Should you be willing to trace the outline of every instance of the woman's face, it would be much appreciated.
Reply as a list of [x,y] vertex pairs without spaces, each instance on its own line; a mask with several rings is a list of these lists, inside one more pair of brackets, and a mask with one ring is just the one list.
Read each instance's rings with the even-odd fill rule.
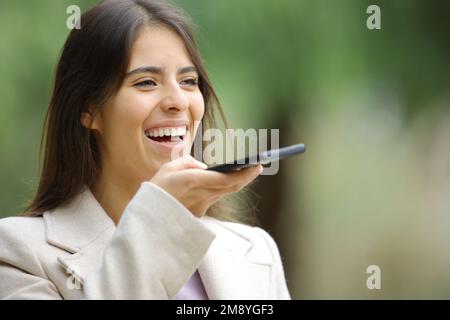
[[198,74],[181,38],[172,30],[162,26],[144,27],[133,45],[126,77],[120,89],[94,119],[94,125],[100,135],[102,159],[102,171],[111,170],[127,179],[131,178],[139,182],[150,178],[165,163],[172,160],[174,154],[189,153],[192,146],[193,138],[204,113],[204,100],[198,86]]

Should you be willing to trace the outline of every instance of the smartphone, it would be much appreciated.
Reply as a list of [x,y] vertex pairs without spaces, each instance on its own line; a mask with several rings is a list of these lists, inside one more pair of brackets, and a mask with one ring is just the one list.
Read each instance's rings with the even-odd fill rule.
[[297,154],[304,153],[306,150],[304,144],[296,144],[284,148],[268,150],[260,153],[256,155],[246,157],[246,158],[229,163],[221,164],[216,166],[210,167],[206,170],[221,172],[237,171],[243,168],[254,166],[258,164],[266,165],[272,162],[278,161]]

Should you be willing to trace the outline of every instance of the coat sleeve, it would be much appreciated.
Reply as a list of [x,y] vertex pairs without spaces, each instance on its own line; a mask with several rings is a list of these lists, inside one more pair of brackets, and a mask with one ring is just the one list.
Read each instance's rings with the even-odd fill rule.
[[272,274],[273,279],[272,280],[274,284],[276,292],[275,299],[282,300],[290,300],[291,298],[287,285],[283,266],[282,261],[279,250],[275,242],[271,236],[263,229],[257,228],[262,234],[269,248],[273,258],[275,266],[275,271],[273,275]]
[[[215,237],[215,233],[209,229],[184,206],[164,190],[149,182],[144,182],[125,210],[115,232],[103,251],[101,267],[85,276],[82,280],[83,299],[172,299],[195,270]],[[53,282],[49,280],[36,253],[26,243],[23,232],[17,230],[17,225],[3,221],[0,225],[0,299],[63,299]]]
[[149,182],[144,182],[139,190],[124,212],[113,237],[105,249],[101,269],[87,276],[84,282],[84,288],[87,299],[173,299],[198,266],[215,237],[214,233],[202,223],[184,206],[164,190]]

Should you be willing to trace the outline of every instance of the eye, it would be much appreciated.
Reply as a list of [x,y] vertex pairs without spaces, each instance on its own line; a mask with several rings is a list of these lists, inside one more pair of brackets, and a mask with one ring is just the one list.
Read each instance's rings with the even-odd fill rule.
[[156,86],[156,83],[152,80],[145,80],[135,84],[136,87],[143,87]]
[[198,84],[198,79],[196,78],[188,78],[190,79],[186,79],[182,81],[181,80],[181,84],[185,84],[191,86],[197,86]]

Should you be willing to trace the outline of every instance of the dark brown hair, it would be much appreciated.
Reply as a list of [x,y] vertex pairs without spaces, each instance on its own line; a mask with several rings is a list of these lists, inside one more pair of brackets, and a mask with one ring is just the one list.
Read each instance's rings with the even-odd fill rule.
[[[205,101],[205,114],[202,120],[203,129],[217,127],[215,112],[219,112],[224,125],[228,127],[220,103],[209,79],[195,42],[190,21],[180,9],[164,2],[151,0],[105,0],[85,12],[81,17],[81,29],[73,29],[65,42],[55,74],[53,93],[45,121],[41,145],[41,174],[36,194],[23,214],[29,216],[38,216],[69,201],[84,190],[85,186],[91,187],[97,178],[100,170],[100,154],[97,140],[93,132],[82,125],[80,120],[81,114],[93,106],[98,110],[121,86],[129,62],[131,48],[141,27],[149,25],[164,25],[175,31],[183,40],[199,75],[199,87]],[[207,214],[228,220],[235,220],[225,201],[219,202],[208,210]]]

